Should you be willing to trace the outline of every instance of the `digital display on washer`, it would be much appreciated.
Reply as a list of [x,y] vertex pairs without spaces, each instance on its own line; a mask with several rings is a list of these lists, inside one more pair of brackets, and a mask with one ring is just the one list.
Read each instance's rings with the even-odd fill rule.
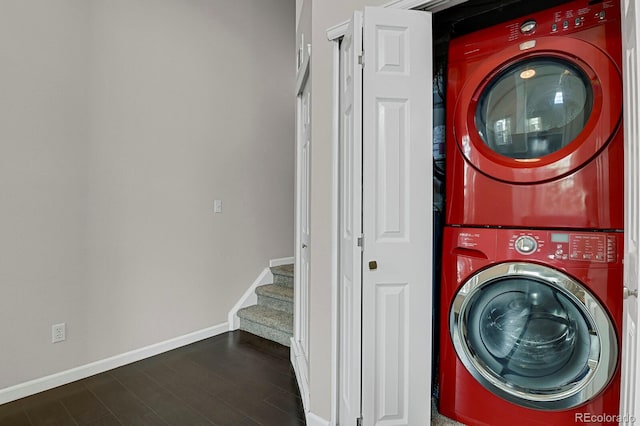
[[568,243],[569,241],[569,234],[563,233],[552,233],[551,236],[551,241],[554,243]]

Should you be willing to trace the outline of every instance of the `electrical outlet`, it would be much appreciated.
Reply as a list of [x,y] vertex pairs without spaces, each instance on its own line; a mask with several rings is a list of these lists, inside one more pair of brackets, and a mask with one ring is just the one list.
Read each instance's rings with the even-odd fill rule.
[[214,200],[214,213],[222,213],[222,200]]
[[52,325],[52,343],[56,343],[61,342],[66,340],[66,325],[65,323],[62,323],[58,324]]

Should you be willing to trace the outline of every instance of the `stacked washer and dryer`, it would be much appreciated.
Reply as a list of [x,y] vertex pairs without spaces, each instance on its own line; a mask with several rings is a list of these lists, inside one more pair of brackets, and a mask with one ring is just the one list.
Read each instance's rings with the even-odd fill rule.
[[619,423],[620,345],[622,316],[623,190],[623,148],[620,15],[619,1],[578,0],[450,40],[447,88],[446,212],[442,261],[439,393],[439,412],[468,425],[556,424],[563,425],[586,422]]

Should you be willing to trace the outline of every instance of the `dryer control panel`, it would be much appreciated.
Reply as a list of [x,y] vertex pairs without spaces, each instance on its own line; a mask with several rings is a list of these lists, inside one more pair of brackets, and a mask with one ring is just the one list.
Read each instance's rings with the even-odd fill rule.
[[605,22],[618,19],[619,9],[615,1],[611,0],[607,0],[591,5],[586,2],[572,2],[565,5],[561,5],[554,11],[543,11],[516,21],[509,22],[505,26],[505,31],[508,35],[508,41],[515,41],[525,37],[546,35],[565,34],[581,30],[599,25]]
[[[608,32],[614,29],[619,32],[620,20],[620,2],[616,0],[605,0],[595,3],[585,0],[576,0],[499,24],[460,37],[456,43],[463,46],[449,52],[449,62],[468,61],[472,58],[479,58],[491,55],[512,44],[521,45],[521,50],[527,50],[536,46],[536,40],[545,37],[560,37],[569,35],[592,40],[607,36]],[[588,30],[595,30],[593,34]],[[602,29],[595,29],[601,27],[607,27]]]
[[554,21],[546,30],[551,30],[551,33],[564,32],[570,31],[573,29],[580,29],[585,27],[589,27],[597,25],[608,19],[617,19],[617,15],[614,14],[619,11],[615,7],[614,1],[608,0],[592,6],[587,5],[583,7],[573,8],[559,11],[554,14]]

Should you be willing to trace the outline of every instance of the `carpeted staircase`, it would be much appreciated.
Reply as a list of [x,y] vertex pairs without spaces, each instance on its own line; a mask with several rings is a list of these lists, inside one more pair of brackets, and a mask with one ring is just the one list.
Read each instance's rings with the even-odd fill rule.
[[293,335],[293,297],[294,291],[293,286],[293,265],[283,265],[270,268],[273,275],[273,284],[258,286],[255,291],[257,295],[257,305],[250,306],[239,310],[237,314],[240,319],[240,329],[290,347],[290,339]]

